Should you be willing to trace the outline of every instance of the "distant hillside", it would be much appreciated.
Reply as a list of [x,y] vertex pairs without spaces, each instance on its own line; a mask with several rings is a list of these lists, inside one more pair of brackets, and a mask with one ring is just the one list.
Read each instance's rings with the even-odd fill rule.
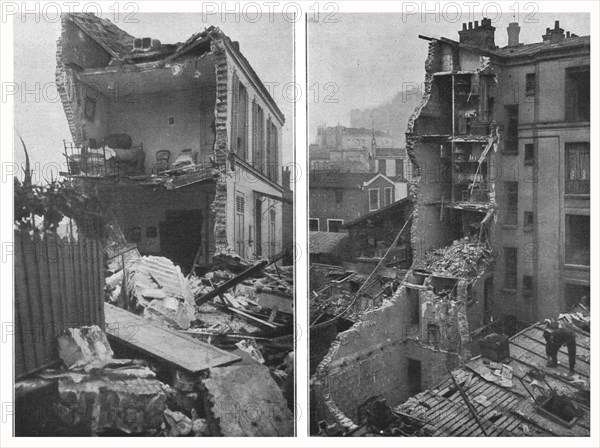
[[[409,94],[403,95],[403,92],[399,92],[390,102],[377,107],[372,110],[375,129],[387,132],[393,137],[398,138],[404,147],[404,134],[406,130],[408,120],[420,100],[420,94]],[[353,109],[350,115],[350,127],[357,128],[363,127],[371,130],[371,109]]]

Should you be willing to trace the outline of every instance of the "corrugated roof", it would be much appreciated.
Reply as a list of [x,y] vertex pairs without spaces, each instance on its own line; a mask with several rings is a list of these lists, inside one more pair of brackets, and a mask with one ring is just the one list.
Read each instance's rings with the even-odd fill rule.
[[348,237],[347,233],[326,232],[314,231],[309,232],[309,254],[332,254],[339,250],[340,246],[344,240]]
[[[568,358],[565,348],[561,349],[558,356],[559,366],[555,368],[547,367],[542,323],[535,324],[510,338],[510,357],[504,363],[512,373],[510,381],[503,382],[497,374],[497,367],[484,357],[477,357],[452,373],[462,387],[476,411],[489,436],[577,436],[586,437],[590,435],[589,395],[590,391],[590,348],[589,317],[582,313],[561,315],[558,322],[574,330],[577,338],[577,359],[574,377],[568,377]],[[468,408],[451,378],[447,377],[434,388],[417,394],[395,409],[400,412],[411,415],[428,422],[425,428],[436,436],[482,436],[483,432]],[[568,398],[584,415],[570,428],[539,413],[528,391],[517,377],[521,378],[533,394],[537,397],[549,392],[549,388]],[[536,379],[528,375],[536,370],[544,375],[545,381],[538,374]],[[587,322],[587,330],[580,328],[579,324]]]

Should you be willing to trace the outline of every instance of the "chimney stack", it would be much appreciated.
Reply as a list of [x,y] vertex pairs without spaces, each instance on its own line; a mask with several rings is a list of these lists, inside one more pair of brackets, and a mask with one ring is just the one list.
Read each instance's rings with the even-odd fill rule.
[[558,19],[557,21],[556,19],[554,29],[546,28],[546,34],[542,36],[543,41],[551,43],[557,43],[561,41],[565,38],[564,29],[560,28]]
[[495,43],[495,30],[496,28],[491,25],[491,19],[483,18],[480,25],[478,21],[473,22],[463,23],[462,30],[459,31],[459,42],[476,47],[486,49],[492,49],[496,48]]
[[518,23],[517,22],[513,22],[508,25],[507,29],[508,37],[508,45],[509,47],[518,46],[519,44],[519,39],[520,27]]

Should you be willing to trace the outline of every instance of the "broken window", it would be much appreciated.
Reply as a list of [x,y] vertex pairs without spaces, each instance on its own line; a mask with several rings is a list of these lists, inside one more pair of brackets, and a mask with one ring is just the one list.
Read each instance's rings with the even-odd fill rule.
[[530,232],[533,230],[534,218],[533,212],[527,211],[525,213],[524,211],[523,231],[526,232]]
[[519,109],[518,105],[507,105],[505,107],[507,119],[506,128],[506,135],[504,148],[504,152],[514,154],[518,154],[518,128],[519,122],[518,118],[519,114]]
[[388,205],[392,203],[392,188],[390,187],[386,187],[384,190],[385,201],[385,205]]
[[431,345],[438,345],[440,342],[440,329],[438,325],[433,323],[429,323],[427,326],[427,343]]
[[309,231],[319,231],[319,219],[317,218],[309,218]]
[[569,264],[589,266],[590,262],[590,215],[566,215],[565,219],[566,223],[565,242],[565,262]]
[[504,250],[505,274],[504,281],[504,287],[507,289],[517,289],[517,279],[518,255],[517,248],[509,247],[505,247]]
[[397,177],[401,177],[404,178],[404,160],[402,159],[396,159],[395,162],[395,174]]
[[525,144],[524,164],[527,165],[532,165],[534,161],[534,144]]
[[589,143],[583,142],[581,143],[565,143],[565,155],[566,161],[565,166],[566,170],[565,179],[565,194],[590,194],[590,158]]
[[585,67],[576,67],[566,69],[566,121],[590,121],[590,66]]
[[544,398],[541,404],[538,408],[539,413],[567,427],[572,427],[584,415],[584,411],[576,406],[568,397],[555,393],[551,393],[550,395]]
[[536,94],[535,93],[535,82],[536,78],[535,73],[530,73],[532,74],[526,74],[526,85],[525,83],[526,92],[525,92],[527,96]]
[[378,162],[378,172],[384,175],[386,175],[387,161],[384,159],[379,159]]
[[369,192],[369,210],[372,211],[379,209],[380,205],[380,190],[378,189],[370,189]]
[[341,228],[343,224],[343,220],[335,219],[328,219],[327,222],[328,228],[328,232],[333,232],[337,233],[340,232]]
[[523,296],[527,297],[531,297],[533,294],[533,277],[529,275],[524,275],[523,278],[523,283],[522,290]]
[[518,217],[518,182],[504,182],[505,197],[505,201],[506,207],[504,225],[517,225]]

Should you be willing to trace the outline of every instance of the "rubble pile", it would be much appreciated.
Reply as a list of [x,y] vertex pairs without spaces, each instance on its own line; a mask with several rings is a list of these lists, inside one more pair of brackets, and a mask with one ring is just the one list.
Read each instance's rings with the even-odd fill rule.
[[[164,257],[132,255],[121,261],[110,264],[106,279],[107,301],[149,320],[238,356],[242,360],[229,366],[211,367],[200,377],[177,370],[176,379],[164,385],[167,396],[161,435],[172,436],[188,436],[250,434],[291,434],[287,425],[293,408],[294,387],[293,336],[293,267],[269,265],[263,260],[250,267],[222,256],[215,264],[214,268],[202,275],[183,276],[180,269]],[[257,401],[262,396],[273,396],[275,401],[265,408],[264,413],[271,413],[273,404],[285,408],[278,416],[277,428],[243,423],[239,421],[218,423],[219,408],[226,405],[220,400],[228,394],[240,394],[240,384],[232,384],[229,380],[240,377],[245,372],[244,386]],[[165,368],[159,363],[151,362],[158,371]],[[252,275],[244,275],[250,270],[255,269]],[[261,419],[267,424],[273,425],[268,419]]]
[[455,240],[451,245],[441,249],[437,249],[427,252],[421,261],[415,263],[414,268],[424,269],[435,273],[439,275],[462,278],[474,277],[480,274],[483,269],[493,260],[493,256],[492,251],[487,244],[481,244],[475,239],[469,237],[466,237]]

